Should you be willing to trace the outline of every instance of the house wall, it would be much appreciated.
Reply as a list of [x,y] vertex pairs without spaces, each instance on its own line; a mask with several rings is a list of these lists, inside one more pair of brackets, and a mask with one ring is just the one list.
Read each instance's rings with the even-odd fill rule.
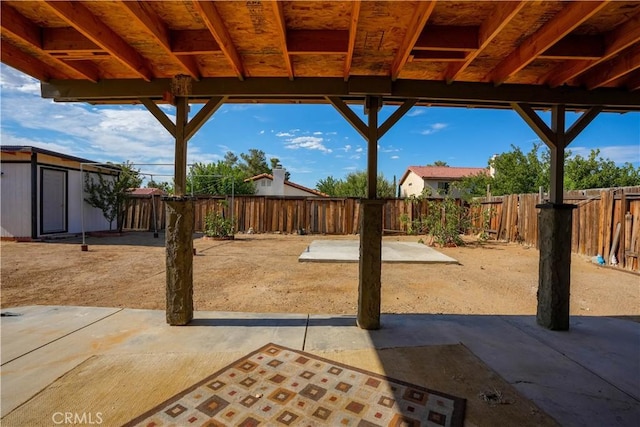
[[265,178],[261,178],[261,179],[254,181],[254,183],[256,190],[256,195],[263,196],[270,196],[274,195],[273,184],[271,179]]
[[284,190],[285,196],[294,196],[313,197],[317,197],[317,195],[288,185],[284,185]]
[[440,194],[439,189],[439,182],[449,182],[450,188],[448,194],[451,197],[456,198],[460,197],[460,191],[452,187],[455,181],[456,180],[448,180],[444,179],[436,180],[428,180],[424,179],[424,188],[431,190],[431,197],[436,198],[443,198],[445,194]]
[[0,177],[0,192],[1,196],[0,209],[0,237],[31,237],[31,167],[30,163],[2,163],[1,168],[2,174]]
[[423,179],[413,172],[409,172],[407,177],[401,185],[401,197],[415,196],[419,196],[421,194],[424,187],[424,183]]
[[[80,171],[70,170],[69,175],[68,202],[69,220],[68,224],[69,228],[68,233],[82,233],[82,218],[84,218],[84,232],[109,230],[109,223],[104,217],[101,210],[93,207],[83,201],[87,194],[84,191],[84,178]],[[114,220],[113,228],[116,229],[116,223]]]

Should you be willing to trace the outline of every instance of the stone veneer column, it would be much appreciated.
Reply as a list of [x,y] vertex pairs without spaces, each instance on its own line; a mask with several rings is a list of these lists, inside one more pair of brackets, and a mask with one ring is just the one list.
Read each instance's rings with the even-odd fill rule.
[[358,311],[357,320],[357,325],[363,329],[371,330],[380,328],[381,286],[381,258],[383,205],[385,201],[381,200],[364,199],[360,201],[361,209],[360,238],[359,281]]
[[570,294],[571,240],[572,236],[572,210],[577,206],[569,204],[559,204],[547,203],[535,206],[541,210],[538,215],[539,225],[539,283],[538,292],[537,323],[542,326],[551,330],[569,330]]
[[193,241],[194,207],[193,200],[189,197],[164,197],[166,209],[166,321],[171,325],[187,325],[193,318]]

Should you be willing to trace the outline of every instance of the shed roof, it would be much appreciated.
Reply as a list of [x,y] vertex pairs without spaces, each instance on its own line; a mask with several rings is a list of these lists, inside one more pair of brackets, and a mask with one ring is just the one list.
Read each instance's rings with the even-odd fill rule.
[[387,1],[383,2],[355,1],[164,1],[160,2],[38,1],[1,1],[1,61],[44,82],[43,96],[63,101],[138,103],[142,97],[161,102],[170,90],[171,78],[180,74],[193,77],[192,102],[203,101],[214,95],[228,96],[227,102],[327,102],[326,96],[338,96],[350,102],[361,102],[364,95],[384,95],[388,104],[415,97],[420,105],[478,106],[508,108],[511,102],[529,103],[541,109],[558,102],[578,110],[597,105],[612,111],[640,110],[640,1]]
[[484,168],[470,167],[460,167],[438,166],[409,166],[401,178],[400,183],[401,185],[405,180],[411,171],[423,179],[435,179],[454,180],[458,180],[467,176],[476,175],[482,173],[488,173],[488,169]]

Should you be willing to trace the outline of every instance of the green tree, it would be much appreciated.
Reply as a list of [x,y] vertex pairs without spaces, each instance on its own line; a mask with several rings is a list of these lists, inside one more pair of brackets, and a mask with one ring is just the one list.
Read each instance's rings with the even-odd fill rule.
[[459,190],[461,197],[466,200],[476,197],[484,197],[487,193],[487,186],[492,186],[494,179],[487,173],[480,172],[476,174],[464,177],[459,181],[453,183],[452,186]]
[[615,187],[640,185],[640,168],[636,168],[630,163],[625,163],[622,167],[618,167],[612,160],[601,157],[598,149],[592,149],[588,157],[583,157],[579,155],[572,156],[567,159],[565,165],[565,176],[564,185],[566,190]]
[[240,167],[231,165],[224,161],[219,161],[215,163],[196,163],[190,166],[187,181],[187,192],[194,194],[219,195],[244,194],[255,194],[255,188],[253,182],[245,182],[245,174]]
[[[348,174],[344,180],[337,180],[331,176],[319,181],[315,186],[318,190],[335,197],[358,197],[363,198],[367,197],[367,171],[356,171]],[[377,198],[390,198],[395,196],[395,189],[393,183],[384,178],[384,174],[379,174],[377,178]]]
[[512,194],[533,193],[538,192],[540,186],[547,189],[549,185],[549,155],[547,149],[545,153],[539,154],[542,143],[534,143],[532,149],[526,154],[518,147],[512,145],[512,151],[500,154],[491,159],[489,163],[495,170],[495,175],[492,184],[492,194],[497,195]]
[[113,229],[113,221],[117,220],[118,231],[122,231],[124,216],[124,205],[127,195],[131,189],[140,187],[142,181],[140,171],[133,168],[133,164],[128,161],[120,165],[113,164],[113,170],[119,169],[117,176],[109,174],[97,173],[86,172],[84,178],[84,191],[87,196],[83,199],[91,206],[101,210],[105,218],[109,223],[109,230]]
[[446,161],[436,160],[436,161],[432,163],[427,165],[428,166],[448,167],[449,166]]
[[241,153],[240,156],[243,162],[240,163],[239,166],[242,171],[245,175],[245,178],[251,177],[265,173],[271,173],[271,169],[267,163],[266,158],[264,151],[256,149],[250,149],[248,153]]
[[230,166],[236,166],[239,159],[233,152],[229,151],[228,150],[225,154],[224,158],[224,162]]
[[159,189],[168,194],[172,194],[173,192],[173,187],[171,183],[162,181],[154,181],[152,178],[151,180],[147,182],[146,188],[155,188]]

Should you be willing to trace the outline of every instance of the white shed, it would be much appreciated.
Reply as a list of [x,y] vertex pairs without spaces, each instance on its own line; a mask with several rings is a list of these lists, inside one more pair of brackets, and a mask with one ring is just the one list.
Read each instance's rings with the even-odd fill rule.
[[[29,240],[57,234],[72,234],[81,232],[84,217],[84,231],[99,231],[109,229],[109,224],[103,216],[102,211],[87,204],[81,192],[84,186],[84,179],[80,171],[81,163],[92,163],[92,161],[31,146],[1,146],[0,157],[0,224],[1,232],[0,237],[4,240]],[[97,173],[98,169],[89,165],[83,165],[83,170],[87,173]],[[102,174],[108,173],[103,169],[99,169]],[[110,173],[116,175],[117,170]]]

